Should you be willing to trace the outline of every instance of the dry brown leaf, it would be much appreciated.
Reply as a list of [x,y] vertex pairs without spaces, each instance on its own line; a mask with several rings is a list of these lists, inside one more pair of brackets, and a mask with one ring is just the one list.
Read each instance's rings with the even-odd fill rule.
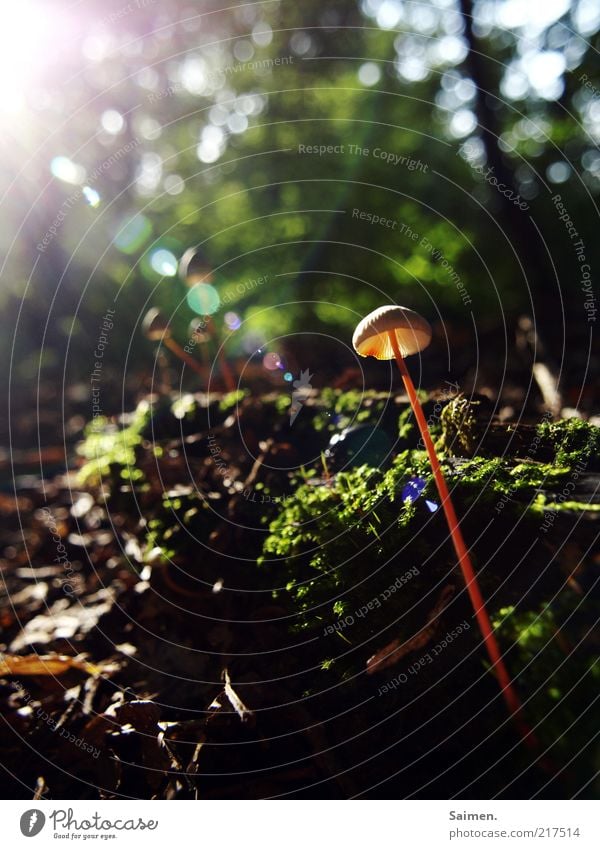
[[99,668],[84,660],[64,655],[27,655],[23,656],[10,654],[0,654],[0,675],[9,676],[49,676],[60,675],[72,669],[78,669],[90,675],[96,675],[100,672]]
[[403,641],[399,638],[394,640],[375,653],[367,662],[366,670],[369,675],[394,665],[403,657],[409,653],[422,648],[429,642],[436,632],[438,620],[454,593],[454,587],[448,585],[442,591],[434,607],[427,616],[427,624],[416,633],[411,639]]
[[232,686],[229,674],[227,669],[224,670],[225,690],[225,694],[230,703],[240,718],[243,723],[254,722],[254,713],[248,708],[245,705],[235,691]]

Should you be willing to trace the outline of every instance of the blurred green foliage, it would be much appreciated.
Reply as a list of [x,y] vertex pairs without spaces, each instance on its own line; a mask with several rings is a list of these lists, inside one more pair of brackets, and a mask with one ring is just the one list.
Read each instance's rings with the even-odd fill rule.
[[[486,164],[460,9],[446,2],[287,2],[246,4],[219,11],[217,2],[138,3],[126,15],[121,0],[87,3],[60,74],[49,74],[45,95],[4,142],[12,162],[23,168],[18,191],[6,201],[2,246],[8,256],[4,271],[3,307],[8,326],[17,326],[13,374],[55,379],[67,357],[67,380],[89,374],[99,319],[115,299],[117,327],[108,358],[116,376],[152,366],[152,347],[140,336],[139,321],[149,305],[164,307],[176,336],[184,342],[192,316],[185,300],[187,290],[169,263],[191,245],[202,244],[214,270],[214,286],[245,319],[244,330],[257,329],[267,338],[300,330],[348,337],[357,317],[385,301],[405,301],[426,314],[472,328],[471,310],[481,326],[501,326],[507,316],[531,309],[527,257],[518,256],[509,231],[501,229],[500,194],[468,165],[460,147],[469,143]],[[593,215],[598,188],[597,109],[593,85],[598,26],[579,4],[538,21],[506,24],[501,2],[493,15],[482,0],[473,6],[478,44],[487,54],[491,91],[486,94],[499,128],[498,149],[536,223],[552,247],[566,311],[578,323],[584,322],[577,267],[568,235],[558,220],[550,195],[559,191],[584,241],[591,265],[598,246]],[[88,174],[78,185],[50,175],[63,173],[56,157],[65,157]],[[540,58],[560,67],[541,81],[531,69]],[[359,219],[356,209],[396,223],[388,227]],[[303,145],[332,146],[322,155],[301,152]],[[240,352],[243,333],[228,342],[228,353]],[[54,225],[56,232],[42,252],[35,248]],[[67,121],[61,81],[69,78]],[[404,165],[381,158],[387,154],[406,157]],[[10,167],[2,179],[7,186],[15,174]],[[5,357],[13,340],[4,334]],[[266,275],[263,286],[246,284]],[[52,8],[65,13],[65,4],[54,2]],[[548,280],[548,297],[557,285]]]

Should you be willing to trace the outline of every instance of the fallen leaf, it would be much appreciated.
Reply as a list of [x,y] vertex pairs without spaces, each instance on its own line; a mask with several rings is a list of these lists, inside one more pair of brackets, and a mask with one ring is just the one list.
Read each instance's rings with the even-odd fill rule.
[[64,655],[24,655],[0,654],[0,675],[9,676],[49,676],[60,675],[72,669],[78,669],[90,675],[96,675],[100,672],[98,668],[84,660]]
[[243,723],[254,722],[254,713],[248,708],[245,705],[232,687],[230,677],[227,669],[224,670],[225,690],[225,694],[230,703],[240,718]]
[[366,667],[367,674],[371,674],[382,670],[394,665],[403,657],[409,653],[422,648],[429,642],[436,632],[438,621],[454,593],[454,588],[448,584],[442,591],[434,607],[430,612],[427,618],[427,623],[412,638],[405,640],[398,638],[389,643],[368,659]]

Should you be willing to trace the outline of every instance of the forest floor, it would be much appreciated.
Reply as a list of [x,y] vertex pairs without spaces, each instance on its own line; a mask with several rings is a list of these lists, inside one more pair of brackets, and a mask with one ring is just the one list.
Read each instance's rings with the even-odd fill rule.
[[[473,401],[434,394],[424,401],[494,623],[538,743],[526,749],[512,725],[487,660],[404,396],[326,390],[309,394],[292,426],[288,406],[275,395],[181,396],[143,401],[132,415],[91,428],[70,469],[46,479],[30,471],[19,479],[18,494],[1,492],[0,749],[7,795],[17,798],[238,798],[303,797],[464,798],[597,796],[600,749],[593,723],[600,668],[597,514],[599,430],[583,422],[501,421],[484,397]],[[395,647],[385,664],[372,663],[392,643]]]

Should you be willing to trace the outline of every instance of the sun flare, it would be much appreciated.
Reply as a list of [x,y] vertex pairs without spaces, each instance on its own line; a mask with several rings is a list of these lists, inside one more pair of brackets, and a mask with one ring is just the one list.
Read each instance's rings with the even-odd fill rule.
[[44,68],[48,66],[58,49],[55,36],[56,24],[48,9],[35,0],[20,0],[18,5],[4,4],[0,10],[0,77],[2,81],[0,91],[0,112],[11,114],[19,111],[26,105],[28,92],[36,82]]

